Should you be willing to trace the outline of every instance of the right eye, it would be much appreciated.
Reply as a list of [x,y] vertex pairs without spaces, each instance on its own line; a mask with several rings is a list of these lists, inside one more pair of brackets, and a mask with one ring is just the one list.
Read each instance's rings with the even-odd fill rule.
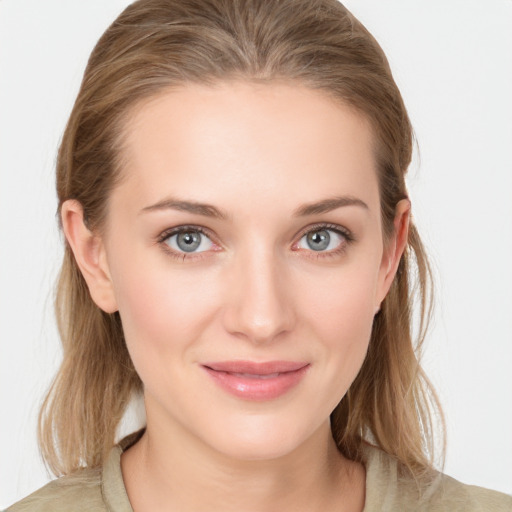
[[196,253],[208,251],[213,248],[213,243],[203,230],[197,228],[183,227],[181,228],[176,228],[163,234],[160,241],[165,244],[171,249],[181,255],[185,255],[191,253]]

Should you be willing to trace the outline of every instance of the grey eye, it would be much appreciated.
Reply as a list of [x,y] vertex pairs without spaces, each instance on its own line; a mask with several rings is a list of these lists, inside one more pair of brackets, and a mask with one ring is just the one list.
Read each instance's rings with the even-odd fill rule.
[[317,229],[304,234],[299,243],[299,247],[305,249],[310,249],[317,252],[320,251],[331,250],[337,248],[342,243],[344,239],[343,235],[331,229]]
[[306,236],[308,246],[313,250],[318,251],[324,250],[328,247],[330,240],[330,236],[327,230],[320,230],[322,231],[309,232]]
[[189,232],[185,233],[181,233],[177,235],[177,244],[180,249],[186,252],[192,252],[196,250],[199,246],[201,242],[201,235],[196,232]]
[[188,253],[195,252],[202,252],[208,250],[213,246],[212,241],[204,234],[196,230],[186,230],[169,236],[166,242],[169,247],[178,252],[184,252]]

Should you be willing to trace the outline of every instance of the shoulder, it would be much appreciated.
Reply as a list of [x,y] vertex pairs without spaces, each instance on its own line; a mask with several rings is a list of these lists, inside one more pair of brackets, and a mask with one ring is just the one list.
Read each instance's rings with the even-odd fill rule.
[[464,484],[442,473],[434,471],[422,480],[418,481],[411,477],[404,476],[398,469],[398,465],[395,459],[377,448],[366,447],[364,456],[367,475],[366,505],[363,512],[394,512],[398,510],[402,512],[512,512],[512,497],[502,493],[476,486]]
[[101,472],[98,470],[83,470],[75,474],[62,477],[52,481],[38,490],[8,508],[5,512],[86,512],[106,512],[105,504],[102,498],[101,481]]
[[133,512],[124,485],[121,467],[121,453],[142,435],[144,429],[141,430],[127,436],[116,445],[112,449],[102,468],[94,469],[84,469],[72,474],[56,479],[10,507],[5,512],[106,512],[110,511],[123,512]]
[[498,512],[512,512],[512,496],[496,491],[473,485],[468,485],[460,482],[444,474],[440,474],[439,479],[439,483],[435,489],[431,501],[433,506],[432,510],[445,512],[443,511],[485,512],[489,511]]

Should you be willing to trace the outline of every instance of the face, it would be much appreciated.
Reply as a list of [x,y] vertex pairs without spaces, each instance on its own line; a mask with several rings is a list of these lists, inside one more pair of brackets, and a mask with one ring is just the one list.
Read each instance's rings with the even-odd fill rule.
[[371,129],[363,117],[319,92],[295,85],[275,84],[259,85],[235,82],[210,87],[191,85],[165,93],[139,106],[125,125],[123,182],[112,192],[101,249],[112,294],[112,309],[119,309],[129,351],[144,386],[148,426],[155,425],[177,434],[184,432],[223,454],[245,459],[275,458],[298,447],[329,422],[329,416],[358,373],[367,351],[374,314],[390,286],[390,262],[383,243],[378,187]]

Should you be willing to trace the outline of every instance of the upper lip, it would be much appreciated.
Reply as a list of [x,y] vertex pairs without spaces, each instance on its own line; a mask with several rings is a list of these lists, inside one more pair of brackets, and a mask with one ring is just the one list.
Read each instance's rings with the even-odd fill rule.
[[271,361],[263,362],[241,361],[234,361],[207,362],[202,364],[202,365],[215,371],[233,373],[242,373],[254,375],[267,375],[277,373],[283,373],[295,371],[305,367],[310,363],[305,362],[287,361]]

